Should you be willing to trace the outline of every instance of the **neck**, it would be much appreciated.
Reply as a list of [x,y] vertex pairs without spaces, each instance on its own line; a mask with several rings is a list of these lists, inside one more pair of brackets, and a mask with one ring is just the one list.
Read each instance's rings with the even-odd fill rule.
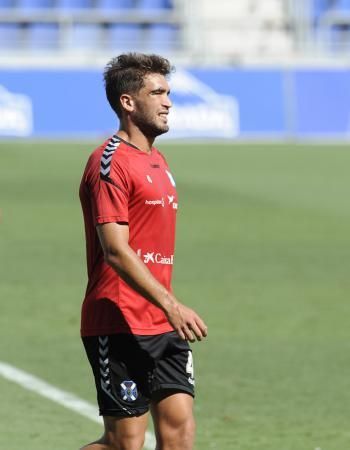
[[138,128],[134,127],[133,129],[127,128],[122,125],[118,131],[117,135],[124,140],[135,146],[140,150],[146,153],[150,153],[155,139],[152,137],[145,136]]

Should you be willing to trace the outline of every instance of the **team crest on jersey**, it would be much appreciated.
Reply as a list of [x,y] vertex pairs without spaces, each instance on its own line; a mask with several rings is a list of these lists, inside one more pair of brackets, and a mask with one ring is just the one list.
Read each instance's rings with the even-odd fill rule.
[[174,201],[175,197],[173,196],[167,195],[168,199],[168,203],[170,206],[171,204],[173,209],[177,209],[178,208],[178,204],[175,202]]
[[135,382],[131,380],[125,380],[120,384],[121,388],[121,396],[124,401],[134,401],[136,400],[138,396],[138,392],[137,387]]
[[176,185],[175,181],[171,173],[167,170],[165,170],[166,173],[172,185],[175,187]]

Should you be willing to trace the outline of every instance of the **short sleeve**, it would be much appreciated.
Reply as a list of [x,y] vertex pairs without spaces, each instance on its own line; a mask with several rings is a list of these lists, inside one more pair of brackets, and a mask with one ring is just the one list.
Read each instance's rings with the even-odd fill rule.
[[129,222],[128,209],[130,186],[130,182],[128,169],[123,161],[118,161],[117,158],[112,162],[110,173],[106,176],[99,174],[94,183],[90,186],[90,190],[92,205],[92,212],[95,225],[99,224],[115,222]]

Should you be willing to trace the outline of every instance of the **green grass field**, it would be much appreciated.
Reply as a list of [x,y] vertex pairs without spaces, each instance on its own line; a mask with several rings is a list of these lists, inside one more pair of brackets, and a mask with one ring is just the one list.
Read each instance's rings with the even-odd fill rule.
[[[350,215],[349,148],[342,146],[267,144],[235,144],[177,145],[168,143],[159,145],[166,155],[176,177],[180,197],[174,287],[179,297],[202,314],[209,326],[209,338],[204,342],[194,344],[197,385],[196,415],[198,423],[196,450],[348,450],[350,441],[350,301]],[[79,337],[80,307],[86,281],[83,227],[77,193],[83,166],[95,144],[47,142],[27,144],[2,142],[0,146],[0,232],[1,270],[0,359],[39,377],[90,402],[95,403],[94,385]],[[0,377],[0,448],[6,450],[75,450],[100,434],[100,426],[87,419]]]

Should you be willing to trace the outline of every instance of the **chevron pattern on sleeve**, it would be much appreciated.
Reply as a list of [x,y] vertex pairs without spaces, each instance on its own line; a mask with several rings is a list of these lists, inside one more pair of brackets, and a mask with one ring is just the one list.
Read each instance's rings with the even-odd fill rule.
[[114,153],[117,149],[120,144],[120,141],[116,135],[114,135],[108,143],[104,150],[104,151],[101,158],[100,171],[100,175],[104,177],[109,177],[112,158]]

